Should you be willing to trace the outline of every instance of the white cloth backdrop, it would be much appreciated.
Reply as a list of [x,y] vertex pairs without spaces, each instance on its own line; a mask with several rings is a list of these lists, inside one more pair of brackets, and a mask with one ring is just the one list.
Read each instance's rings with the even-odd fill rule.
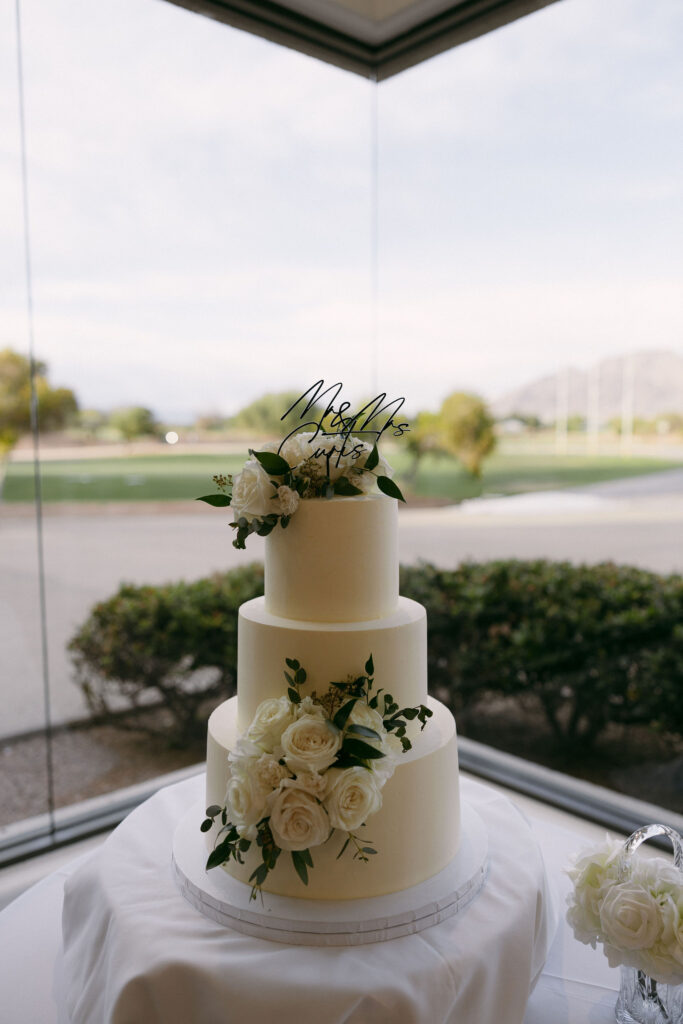
[[[545,968],[525,1012],[528,979],[540,970],[547,940],[541,898],[543,875],[540,858],[523,820],[506,799],[492,789],[463,779],[463,792],[491,828],[492,862],[488,885],[463,914],[418,935],[369,946],[338,948],[289,947],[240,935],[203,918],[179,896],[172,874],[169,845],[174,826],[204,783],[200,777],[161,792],[136,811],[85,863],[46,879],[0,914],[0,982],[6,1019],[13,1024],[49,1024],[58,1019],[52,984],[55,976],[63,1024],[156,1024],[229,1024],[234,1021],[327,1024],[522,1024],[612,1024],[618,977],[600,954],[576,943],[562,923]],[[572,849],[580,848],[584,841],[556,827],[535,826],[555,885],[567,889],[560,870]],[[60,951],[59,916],[64,878],[68,874],[64,952]],[[512,935],[501,937],[512,921]]]

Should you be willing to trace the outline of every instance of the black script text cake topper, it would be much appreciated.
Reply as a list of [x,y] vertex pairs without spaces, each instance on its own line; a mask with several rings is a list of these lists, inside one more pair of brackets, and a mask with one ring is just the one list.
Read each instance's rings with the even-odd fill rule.
[[303,392],[282,416],[281,421],[296,414],[298,420],[276,450],[274,445],[263,451],[249,450],[250,458],[237,476],[219,474],[212,478],[219,491],[197,499],[217,507],[231,506],[235,520],[229,524],[237,532],[232,545],[243,550],[247,537],[254,533],[265,538],[277,526],[286,528],[303,500],[318,498],[346,498],[363,496],[374,486],[387,497],[405,501],[400,489],[392,478],[392,469],[378,453],[378,441],[388,431],[398,438],[410,429],[407,422],[400,420],[399,413],[405,401],[403,397],[388,401],[385,393],[381,393],[354,412],[350,402],[339,400],[343,385],[339,382],[325,389],[322,378]]
[[[398,421],[397,417],[406,400],[403,396],[388,402],[386,393],[381,393],[354,412],[350,402],[338,400],[344,385],[338,382],[323,390],[325,382],[322,378],[304,391],[281,417],[282,422],[296,411],[299,421],[280,444],[279,453],[293,435],[305,428],[313,431],[313,436],[309,440],[312,458],[325,458],[329,466],[332,461],[338,466],[342,457],[358,459],[367,451],[361,441],[367,441],[375,448],[383,434],[390,429],[394,437],[400,437],[411,429],[406,421]],[[315,414],[312,418],[306,419],[312,409]],[[326,405],[319,404],[329,395]]]

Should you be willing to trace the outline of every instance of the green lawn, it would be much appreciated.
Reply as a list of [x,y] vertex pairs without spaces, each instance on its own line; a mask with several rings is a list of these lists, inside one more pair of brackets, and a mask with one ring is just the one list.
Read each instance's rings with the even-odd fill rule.
[[[76,501],[144,501],[189,500],[216,490],[211,478],[215,474],[238,473],[245,460],[245,456],[187,455],[160,455],[44,462],[41,468],[42,491],[45,502]],[[8,503],[32,501],[34,497],[33,466],[28,463],[9,463],[3,489],[3,500]]]
[[[568,488],[677,468],[683,464],[678,461],[639,457],[556,455],[552,453],[538,455],[500,451],[486,460],[482,477],[477,481],[459,468],[457,462],[444,458],[429,457],[422,460],[413,489],[417,496],[458,500],[494,494],[505,495],[535,491]],[[391,460],[399,477],[408,469],[408,459],[400,452]]]
[[[74,501],[138,501],[190,500],[215,489],[211,479],[214,473],[237,473],[244,462],[244,456],[188,455],[167,454],[121,458],[108,458],[45,462],[42,466],[43,499],[47,502]],[[447,498],[456,501],[485,494],[507,494],[570,487],[680,467],[682,462],[641,457],[532,455],[502,451],[487,460],[482,480],[473,480],[451,459],[428,458],[422,461],[413,492],[420,497]],[[30,463],[9,463],[2,495],[6,503],[32,501],[34,496],[33,469]],[[388,453],[400,483],[409,465],[407,457],[400,450]]]

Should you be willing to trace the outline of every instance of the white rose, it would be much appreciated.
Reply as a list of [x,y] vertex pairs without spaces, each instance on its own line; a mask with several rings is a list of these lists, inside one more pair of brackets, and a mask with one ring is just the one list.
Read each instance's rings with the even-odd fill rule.
[[683,965],[672,958],[670,949],[661,943],[656,943],[652,948],[630,954],[631,961],[629,965],[642,970],[651,977],[664,984],[676,986],[683,983]]
[[237,770],[238,766],[242,762],[247,762],[260,756],[262,752],[262,748],[245,735],[238,739],[233,750],[229,754],[228,759],[234,765],[233,770]]
[[403,752],[403,748],[400,739],[393,734],[389,733],[385,733],[382,738],[382,743],[378,746],[384,755],[382,759],[377,759],[372,762],[372,768],[377,780],[377,784],[381,787],[391,778],[394,773],[397,763]]
[[324,803],[329,815],[330,826],[349,832],[353,832],[366,822],[368,817],[380,809],[382,802],[382,796],[373,772],[363,767],[356,766],[346,769],[332,769],[329,773],[329,791]]
[[322,446],[317,441],[324,442],[324,437],[319,434],[313,442],[314,432],[309,432],[303,431],[288,438],[281,447],[279,453],[289,464],[291,468],[295,468],[303,462],[312,457],[316,449]]
[[303,790],[320,801],[323,801],[329,787],[329,773],[320,774],[310,771],[303,771],[298,773],[296,777],[290,777],[283,779],[280,789],[291,788]]
[[285,485],[281,485],[277,491],[277,505],[279,513],[284,516],[291,516],[297,511],[300,499],[298,492]]
[[568,920],[578,940],[595,947],[595,939],[601,929],[600,920],[600,906],[607,892],[618,880],[623,850],[623,842],[609,839],[604,845],[579,856],[566,872],[575,885],[569,900]]
[[613,885],[606,893],[600,908],[600,921],[605,944],[620,950],[641,950],[649,948],[657,941],[661,928],[661,921],[658,904],[648,891],[638,884],[629,881]]
[[270,477],[256,460],[249,460],[245,465],[242,471],[235,477],[232,494],[231,504],[236,521],[243,517],[249,521],[255,518],[259,518],[276,511],[273,501],[275,493]]
[[311,715],[321,718],[325,718],[325,710],[321,705],[314,701],[312,697],[306,695],[294,708],[294,714],[298,719],[304,715]]
[[247,731],[247,738],[272,753],[274,747],[279,744],[283,733],[294,720],[292,705],[286,697],[267,699],[258,706],[254,718]]
[[320,845],[327,840],[330,830],[330,825],[323,807],[314,796],[303,790],[295,788],[283,788],[275,796],[271,804],[269,825],[276,845],[286,851],[303,850]]
[[382,717],[376,710],[371,708],[363,701],[357,701],[349,717],[349,723],[367,727],[378,733],[379,739],[363,736],[357,737],[380,750],[384,756],[372,761],[372,770],[376,777],[377,784],[381,787],[393,775],[396,763],[403,751],[402,745],[398,737],[386,731],[384,727]]
[[232,775],[227,785],[226,798],[227,811],[229,820],[239,828],[255,825],[264,815],[268,792],[258,785],[250,774],[250,772],[238,775]]
[[280,764],[279,760],[270,754],[265,753],[253,763],[252,770],[253,777],[256,785],[265,790],[270,790],[278,788],[282,780],[286,779],[290,775],[285,765]]
[[[342,476],[347,476],[355,486],[358,475],[352,470],[362,468],[365,462],[365,452],[369,453],[370,448],[366,443],[355,437],[349,436],[336,435],[331,437],[324,437],[319,447],[324,448],[326,452],[332,452],[329,461],[329,475],[332,482]],[[327,458],[321,455],[320,460],[327,468]]]
[[654,896],[665,895],[678,891],[683,885],[683,874],[670,863],[662,857],[653,857],[649,858],[635,858],[631,873],[631,877],[644,887]]
[[671,958],[678,965],[678,969],[683,973],[683,886],[679,885],[676,892],[671,894],[661,901],[662,926],[662,942],[666,947]]
[[342,735],[331,723],[318,715],[304,714],[290,725],[282,734],[281,741],[284,758],[289,768],[295,772],[306,770],[322,772],[332,764],[340,747]]
[[[349,724],[354,724],[364,726],[377,732],[380,737],[384,734],[383,720],[378,711],[372,708],[363,700],[357,700],[353,707],[348,720]],[[371,738],[362,737],[372,742]]]

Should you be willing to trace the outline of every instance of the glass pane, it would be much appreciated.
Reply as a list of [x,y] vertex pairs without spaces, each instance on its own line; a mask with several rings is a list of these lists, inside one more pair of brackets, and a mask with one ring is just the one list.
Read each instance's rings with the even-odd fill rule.
[[[481,396],[498,422],[496,450],[481,461],[481,478],[466,469],[473,444],[457,434],[453,411],[440,441],[451,454],[419,458],[412,486],[424,503],[463,503],[404,523],[402,558],[424,557],[444,567],[511,559],[616,563],[667,574],[683,569],[681,534],[683,481],[683,307],[682,76],[683,10],[672,2],[604,4],[567,0],[407,71],[382,85],[379,95],[380,153],[381,380],[394,390],[409,378],[412,409],[438,415],[446,395],[462,391]],[[463,571],[451,585],[453,618],[433,640],[432,680],[454,701],[461,733],[681,811],[676,769],[681,757],[680,719],[670,712],[682,684],[674,630],[681,587],[621,570],[595,575],[525,566]],[[660,640],[641,628],[655,606]],[[528,587],[537,597],[521,601]]]
[[[25,0],[23,18],[37,357],[47,364],[49,385],[73,390],[80,410],[41,435],[47,614],[57,807],[66,806],[204,758],[207,704],[184,733],[183,718],[150,714],[134,721],[162,733],[149,737],[116,712],[159,698],[153,686],[188,668],[176,649],[165,663],[153,622],[127,678],[118,681],[113,661],[141,638],[124,614],[127,601],[136,602],[135,625],[157,593],[140,588],[198,579],[262,557],[262,542],[252,543],[247,557],[233,550],[226,516],[193,501],[212,488],[211,475],[237,469],[254,434],[216,429],[260,394],[306,388],[317,378],[346,379],[358,395],[371,389],[371,88],[361,79],[167,4],[106,3],[89,7]],[[25,511],[33,489],[26,439],[12,453],[2,510],[18,526],[6,545],[18,566],[35,560],[35,530]],[[33,697],[11,676],[6,732],[42,729],[44,723],[38,676]],[[14,587],[7,597],[32,640],[12,650],[13,663],[25,665],[27,645],[38,669],[39,604],[34,593],[24,599]],[[14,250],[2,250],[16,280],[8,311],[25,334],[24,270]],[[119,617],[110,635],[90,616],[97,603],[112,600],[125,582],[135,593],[107,606]],[[21,179],[8,161],[18,252],[23,242],[15,209]],[[87,622],[97,635],[79,633],[83,670],[79,678],[69,642]],[[94,723],[81,683],[90,687],[95,712],[106,689],[106,720]],[[5,108],[9,134],[16,139],[16,81]],[[200,688],[214,682],[219,669],[203,667],[191,685]],[[118,414],[130,406],[149,410],[149,417]],[[6,813],[23,818],[20,805]],[[104,681],[98,672],[109,655]]]

